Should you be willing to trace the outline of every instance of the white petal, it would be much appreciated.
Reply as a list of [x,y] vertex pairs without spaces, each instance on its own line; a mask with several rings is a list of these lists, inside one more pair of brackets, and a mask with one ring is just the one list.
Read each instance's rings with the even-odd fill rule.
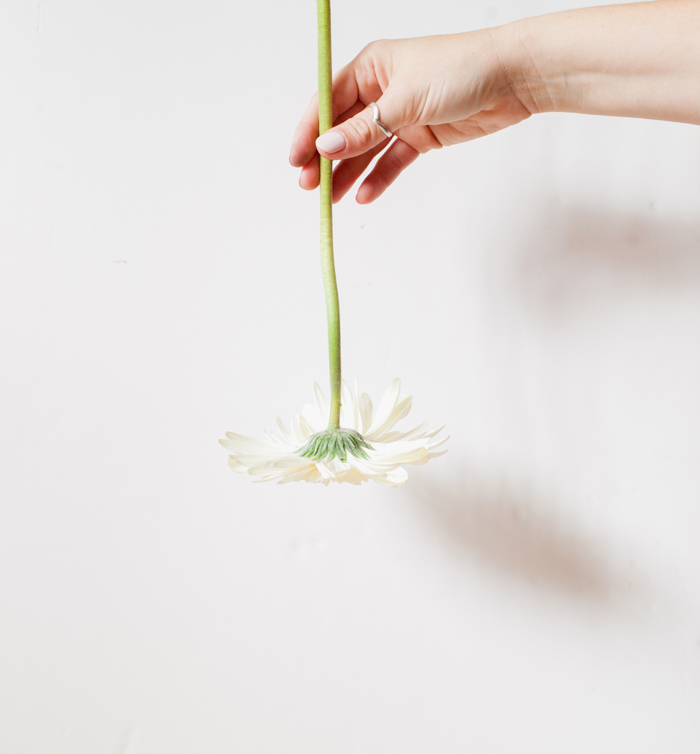
[[367,393],[362,393],[359,400],[362,425],[361,432],[365,437],[372,423],[373,409],[372,401]]
[[316,406],[323,419],[323,426],[327,425],[330,411],[329,405],[322,390],[318,384],[319,383],[314,383],[314,391]]
[[382,425],[378,425],[378,421],[376,418],[374,424],[367,436],[367,437],[377,441],[384,441],[386,436],[394,425],[408,414],[411,409],[412,396],[401,396],[386,420]]
[[375,478],[375,481],[385,485],[395,487],[404,484],[408,478],[408,474],[405,469],[400,467],[385,475],[383,478]]
[[292,421],[292,435],[296,438],[297,442],[297,447],[301,447],[305,442],[308,436],[313,433],[309,432],[305,433],[303,428],[301,425],[301,419],[297,414]]
[[345,482],[358,485],[370,478],[353,468],[351,468],[346,471],[341,473],[336,479],[336,481],[345,483]]
[[279,478],[279,483],[284,483],[292,481],[306,481],[312,483],[318,483],[322,480],[313,464],[306,466],[294,473],[288,473]]
[[343,380],[341,387],[341,402],[340,425],[345,428],[351,428],[356,429],[354,418],[355,411],[354,406],[354,399],[351,391],[346,381]]
[[444,423],[442,426],[425,434],[426,439],[427,438],[431,438],[436,435],[444,429],[445,425]]
[[429,453],[429,458],[431,459],[439,457],[443,455],[449,451],[446,449],[435,453]]
[[295,454],[288,454],[272,460],[264,460],[256,465],[251,465],[249,469],[249,473],[254,476],[259,476],[268,479],[272,479],[297,473],[312,466],[314,462]]
[[400,395],[400,379],[394,379],[386,389],[378,406],[377,411],[371,426],[368,430],[365,435],[368,439],[376,433],[378,429],[384,426],[390,418],[398,400]]
[[227,449],[239,453],[251,453],[267,455],[279,454],[281,448],[266,440],[262,440],[230,432],[226,432],[226,439],[219,440],[220,444]]
[[361,432],[360,417],[360,395],[358,385],[358,381],[356,377],[354,381],[353,400],[353,422],[352,427],[359,432]]
[[450,438],[449,434],[448,436],[434,442],[429,443],[425,446],[432,451],[433,448],[436,448],[440,446],[445,443]]
[[298,481],[304,481],[312,483],[316,483],[324,481],[319,476],[316,469],[313,467],[306,468],[295,474],[287,475],[279,479],[278,484],[283,484]]
[[325,462],[316,462],[316,469],[318,473],[323,479],[332,480],[335,475],[328,467]]
[[272,431],[266,429],[262,432],[268,440],[273,444],[278,447],[282,447],[283,443],[281,441]]
[[305,440],[314,433],[314,428],[308,423],[303,415],[299,417],[299,425],[303,434]]
[[295,447],[296,443],[287,429],[280,417],[278,415],[277,420],[277,424],[280,430],[282,438],[287,444]]
[[305,404],[303,407],[302,414],[310,429],[310,434],[322,431],[327,425],[327,418],[324,420],[317,406],[309,404]]
[[428,425],[425,421],[424,423],[406,432],[399,432],[395,430],[387,432],[382,436],[381,441],[387,443],[402,440],[426,439],[433,435],[428,435],[424,434]]
[[237,460],[235,456],[229,456],[228,464],[233,471],[239,473],[248,473],[248,467],[242,464]]
[[386,453],[382,458],[384,462],[397,465],[404,464],[412,464],[425,462],[422,460],[428,458],[428,451],[422,446],[417,448],[398,448]]

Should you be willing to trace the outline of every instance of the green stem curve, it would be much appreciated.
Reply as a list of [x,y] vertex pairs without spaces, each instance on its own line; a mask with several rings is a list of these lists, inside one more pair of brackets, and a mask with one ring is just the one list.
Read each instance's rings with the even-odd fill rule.
[[[328,429],[338,429],[340,425],[341,387],[340,319],[339,301],[333,251],[332,201],[332,160],[320,157],[320,236],[321,260],[327,313],[331,403]],[[330,0],[317,0],[318,28],[318,81],[319,103],[319,136],[333,126],[332,97],[331,28]]]

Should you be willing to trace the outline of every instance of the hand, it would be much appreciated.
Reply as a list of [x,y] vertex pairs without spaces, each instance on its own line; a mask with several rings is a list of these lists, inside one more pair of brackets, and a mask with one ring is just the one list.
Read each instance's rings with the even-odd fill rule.
[[[460,34],[375,42],[365,47],[355,59],[336,74],[333,80],[333,128],[318,139],[318,99],[313,98],[294,133],[289,163],[301,169],[299,184],[304,190],[312,190],[319,186],[318,154],[340,161],[333,174],[333,202],[337,202],[346,194],[376,156],[383,153],[360,187],[356,197],[358,203],[367,204],[378,198],[419,155],[430,150],[465,142],[497,131],[526,119],[531,114],[512,89],[509,75],[502,61],[508,57],[497,51],[497,39],[508,37],[507,26],[496,29]],[[372,121],[371,101],[377,103],[381,120],[397,138],[389,140]]]

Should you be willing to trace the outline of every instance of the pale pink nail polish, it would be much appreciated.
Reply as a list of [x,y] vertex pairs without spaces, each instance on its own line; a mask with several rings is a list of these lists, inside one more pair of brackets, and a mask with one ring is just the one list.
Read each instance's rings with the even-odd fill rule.
[[341,132],[329,131],[319,137],[316,141],[316,146],[319,151],[321,151],[332,154],[342,150],[346,147],[346,141]]

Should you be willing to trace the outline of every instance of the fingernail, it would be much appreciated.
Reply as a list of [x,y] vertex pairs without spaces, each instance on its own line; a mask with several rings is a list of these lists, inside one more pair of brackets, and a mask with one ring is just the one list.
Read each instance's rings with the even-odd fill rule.
[[318,150],[331,154],[338,152],[346,147],[346,141],[341,132],[329,131],[319,137],[316,141],[316,146]]

